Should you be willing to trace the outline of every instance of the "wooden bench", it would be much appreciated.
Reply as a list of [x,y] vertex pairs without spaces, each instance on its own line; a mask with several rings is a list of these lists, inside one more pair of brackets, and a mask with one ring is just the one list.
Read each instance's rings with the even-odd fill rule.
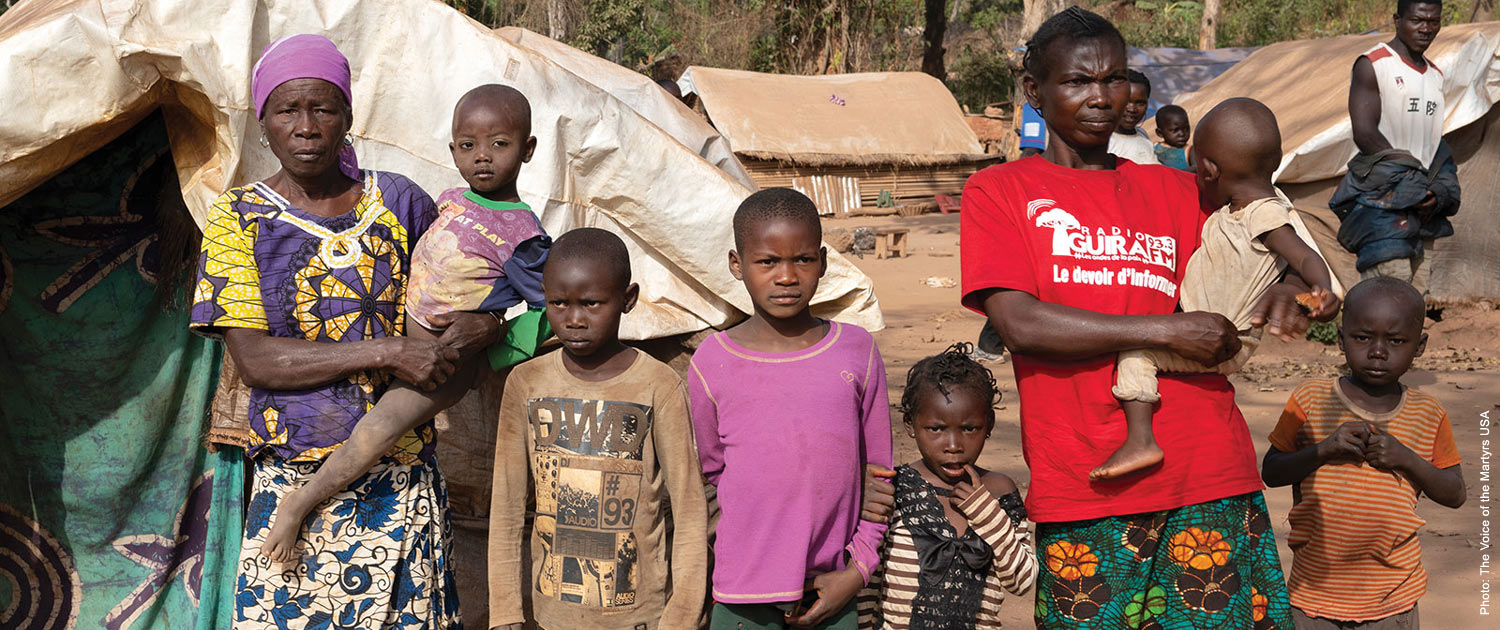
[[908,228],[893,228],[889,227],[874,230],[875,240],[875,258],[881,259],[905,256],[909,232]]

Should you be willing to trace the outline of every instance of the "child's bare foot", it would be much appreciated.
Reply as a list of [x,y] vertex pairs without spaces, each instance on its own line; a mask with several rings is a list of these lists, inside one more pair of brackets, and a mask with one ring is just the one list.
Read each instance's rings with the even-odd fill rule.
[[1090,481],[1095,481],[1116,479],[1158,464],[1163,461],[1164,453],[1149,435],[1142,441],[1129,439],[1102,465],[1092,470],[1089,475]]
[[291,518],[282,510],[278,510],[273,517],[273,522],[260,551],[261,555],[266,557],[274,563],[282,564],[290,562],[295,559],[296,547],[302,519]]

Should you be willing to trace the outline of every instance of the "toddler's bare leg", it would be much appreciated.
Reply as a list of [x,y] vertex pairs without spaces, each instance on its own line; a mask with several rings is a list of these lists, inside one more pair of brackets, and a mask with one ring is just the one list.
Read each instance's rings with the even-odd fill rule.
[[[261,553],[275,562],[284,563],[294,560],[297,538],[304,521],[314,508],[367,472],[409,431],[455,403],[470,389],[484,358],[482,353],[461,358],[458,370],[442,385],[432,392],[426,392],[398,380],[358,422],[349,439],[325,459],[324,463],[305,485],[289,493],[277,507]],[[413,336],[436,338],[435,334],[413,325]]]
[[1154,403],[1159,400],[1157,377],[1160,356],[1147,351],[1121,352],[1117,362],[1116,383],[1112,393],[1121,401],[1126,417],[1127,435],[1123,444],[1101,465],[1090,472],[1090,480],[1106,480],[1119,478],[1160,463],[1165,455],[1156,443],[1152,432]]
[[1158,464],[1163,461],[1164,453],[1156,443],[1152,432],[1153,424],[1154,403],[1137,400],[1126,400],[1121,402],[1124,410],[1127,427],[1127,436],[1125,441],[1108,459],[1104,464],[1091,471],[1089,476],[1091,480],[1106,480],[1119,478]]

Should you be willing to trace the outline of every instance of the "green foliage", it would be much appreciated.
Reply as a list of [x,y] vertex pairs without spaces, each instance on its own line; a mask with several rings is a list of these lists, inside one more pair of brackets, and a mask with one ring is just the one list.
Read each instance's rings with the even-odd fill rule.
[[760,32],[749,60],[752,69],[797,74],[810,74],[911,69],[921,53],[920,28],[922,21],[922,3],[881,0],[825,0],[821,2],[782,2],[769,5],[765,11],[769,18],[769,27]]
[[[921,67],[924,3],[916,0],[443,0],[487,26],[518,25],[543,34],[556,34],[565,42],[634,69],[662,73],[657,65],[665,55],[678,55],[688,64],[795,74],[915,70]],[[958,101],[972,111],[989,103],[1011,100],[1017,76],[1012,48],[1027,38],[1021,29],[1024,0],[947,0],[946,82]],[[1285,40],[1355,34],[1389,27],[1396,0],[1223,0],[1217,41],[1220,46],[1258,46]],[[1112,19],[1132,46],[1196,47],[1204,1],[1200,0],[1089,0],[1079,3]],[[1467,21],[1476,0],[1444,1],[1445,25]],[[0,0],[0,12],[17,1]]]
[[1221,24],[1220,44],[1226,46],[1258,46],[1285,40],[1326,37],[1356,34],[1382,28],[1389,30],[1395,0],[1308,0],[1296,3],[1274,2],[1266,0],[1248,0],[1236,4],[1233,11],[1227,11]]
[[[1190,0],[1136,0],[1132,9],[1124,12],[1124,16],[1116,16],[1115,23],[1128,43],[1133,46],[1155,47],[1162,46],[1185,48],[1193,48],[1197,46],[1203,2]],[[1125,16],[1129,19],[1118,19]]]
[[999,31],[1007,27],[1008,22],[1022,14],[1024,7],[1022,0],[968,0],[960,7],[961,11],[958,15],[958,22],[976,30],[994,32]]
[[[1217,41],[1221,47],[1261,46],[1281,41],[1359,34],[1376,30],[1390,31],[1396,0],[1300,0],[1294,3],[1283,0],[1234,0],[1223,2]],[[1091,5],[1114,22],[1132,46],[1164,46],[1195,48],[1198,41],[1203,2],[1195,0],[1095,0]],[[1474,0],[1449,0],[1444,3],[1444,24],[1466,23],[1473,9]]]
[[959,103],[974,112],[979,112],[989,103],[1008,101],[1012,98],[1016,80],[1007,57],[1001,52],[977,51],[967,47],[959,53],[949,52],[950,65],[948,69],[949,77],[945,83]]
[[445,4],[449,5],[473,19],[492,28],[514,24],[518,21],[526,7],[525,3],[506,2],[502,0],[445,0]]
[[1306,332],[1306,339],[1326,345],[1332,345],[1336,343],[1338,334],[1338,324],[1334,321],[1326,322],[1312,322]]
[[569,44],[629,67],[641,67],[657,54],[670,47],[677,34],[670,28],[670,20],[664,19],[670,8],[669,3],[658,0],[589,0],[585,6],[584,20],[575,26]]
[[966,0],[961,3],[955,20],[949,26],[949,41],[947,45],[947,76],[945,83],[960,105],[966,107],[972,112],[978,112],[991,103],[1009,101],[1013,98],[1017,77],[1008,48],[1022,38],[1018,32],[1024,6],[1020,0]]

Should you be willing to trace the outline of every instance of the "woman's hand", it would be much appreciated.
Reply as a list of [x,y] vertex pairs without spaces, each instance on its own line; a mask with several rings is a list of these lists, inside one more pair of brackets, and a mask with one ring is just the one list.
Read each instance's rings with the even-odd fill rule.
[[1309,290],[1300,277],[1289,274],[1283,281],[1272,285],[1252,310],[1251,324],[1256,327],[1263,326],[1268,334],[1280,337],[1285,343],[1304,334],[1310,322],[1306,311],[1297,303],[1296,296]]
[[386,351],[382,353],[382,365],[402,380],[425,391],[432,391],[442,384],[456,370],[459,354],[457,350],[438,341],[416,339],[409,337],[391,337],[383,340],[387,345]]
[[438,341],[458,351],[460,355],[467,356],[502,341],[504,328],[499,318],[488,313],[454,312],[433,316],[430,323],[443,329]]
[[1172,333],[1166,339],[1166,349],[1180,356],[1208,366],[1217,365],[1235,356],[1241,348],[1238,332],[1230,321],[1221,314],[1203,311],[1196,311],[1171,315]]
[[1158,315],[1114,315],[1040,301],[1034,296],[1017,290],[993,290],[983,296],[983,307],[991,324],[1015,355],[1062,360],[1092,360],[1108,354],[1141,349],[1164,349],[1198,362],[1213,365],[1228,359],[1239,351],[1238,335],[1232,324],[1222,316],[1209,313],[1178,313]]

